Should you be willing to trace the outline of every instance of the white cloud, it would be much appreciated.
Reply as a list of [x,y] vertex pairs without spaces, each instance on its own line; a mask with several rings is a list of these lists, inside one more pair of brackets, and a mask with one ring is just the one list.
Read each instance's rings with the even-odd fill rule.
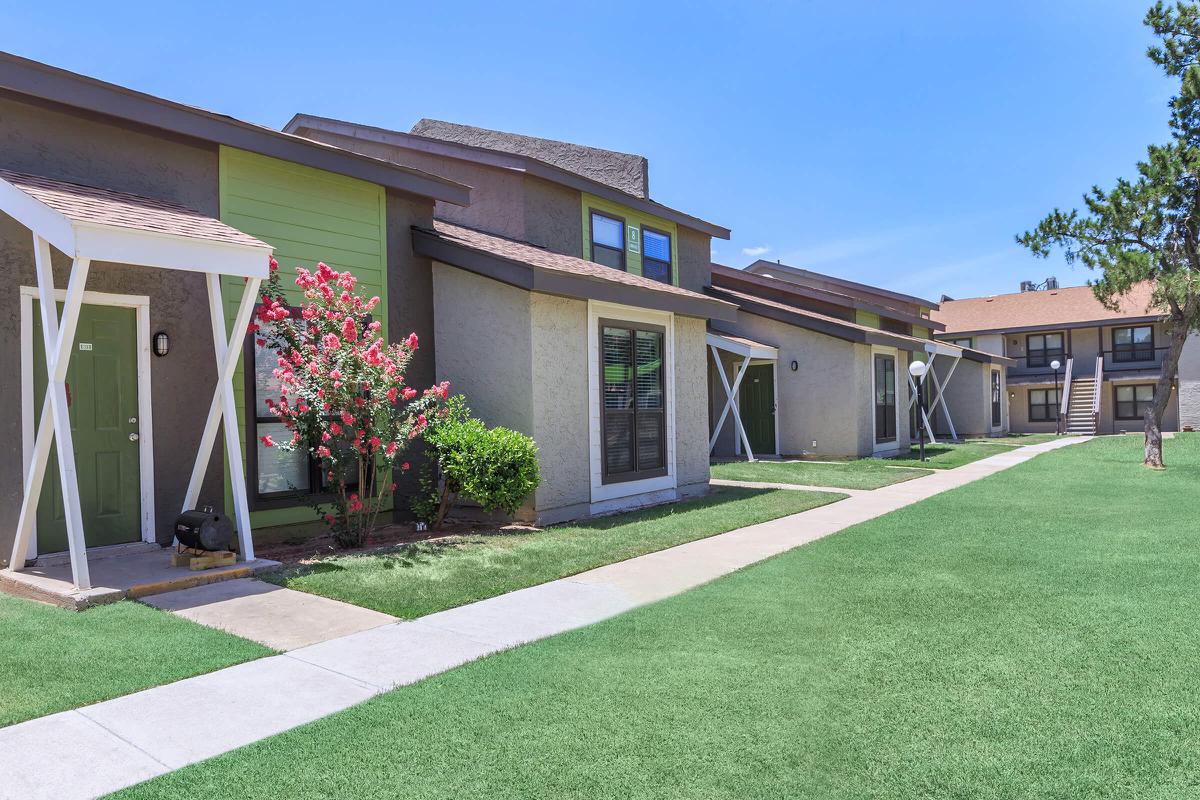
[[743,254],[750,257],[759,257],[765,254],[772,249],[768,246],[756,246],[754,247],[747,247],[742,249]]

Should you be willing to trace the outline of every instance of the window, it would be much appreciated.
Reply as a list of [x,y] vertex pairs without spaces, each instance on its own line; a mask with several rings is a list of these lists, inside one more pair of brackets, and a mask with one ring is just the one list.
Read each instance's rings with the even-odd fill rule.
[[946,341],[955,346],[967,348],[973,348],[973,341],[972,337],[964,337],[960,338],[953,338]]
[[671,238],[669,234],[642,226],[642,273],[644,277],[670,284],[672,280]]
[[875,429],[875,439],[877,443],[896,441],[896,387],[895,356],[875,355],[874,360]]
[[1155,348],[1153,326],[1147,325],[1114,329],[1112,333],[1113,349],[1113,362],[1123,362],[1150,361],[1154,359]]
[[623,220],[594,211],[591,211],[591,261],[625,271],[625,226]]
[[1128,420],[1143,419],[1145,411],[1154,400],[1154,384],[1143,384],[1141,385],[1121,385],[1114,387],[1116,415],[1117,419]]
[[1002,408],[1001,403],[1002,399],[1000,373],[998,370],[992,370],[990,379],[991,383],[990,389],[991,393],[991,423],[992,427],[1000,427],[1002,423]]
[[1029,422],[1040,422],[1057,421],[1059,417],[1059,410],[1061,402],[1061,390],[1051,389],[1030,389],[1029,394]]
[[664,328],[601,320],[601,409],[603,482],[607,483],[655,477],[666,475],[666,430],[664,376]]
[[[264,447],[260,437],[270,435],[275,442],[288,442],[292,435],[277,416],[267,408],[266,401],[279,402],[280,386],[273,373],[278,366],[278,352],[257,343],[262,334],[250,334],[246,338],[245,364],[253,363],[253,370],[247,369],[245,375],[248,480],[251,504],[255,510],[293,506],[305,502],[301,495],[320,495],[329,491],[330,487],[319,461],[313,460],[304,449],[286,453],[278,447]],[[258,321],[265,329],[270,323]]]
[[1031,334],[1027,336],[1027,366],[1032,367],[1048,367],[1052,361],[1057,360],[1061,362],[1064,355],[1063,340],[1063,333],[1049,333],[1045,334]]

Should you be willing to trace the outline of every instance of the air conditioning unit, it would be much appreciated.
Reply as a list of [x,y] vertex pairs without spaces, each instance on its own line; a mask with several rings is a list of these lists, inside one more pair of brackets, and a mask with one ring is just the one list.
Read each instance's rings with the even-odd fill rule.
[[1036,285],[1033,281],[1025,280],[1020,282],[1020,290],[1022,293],[1036,291]]

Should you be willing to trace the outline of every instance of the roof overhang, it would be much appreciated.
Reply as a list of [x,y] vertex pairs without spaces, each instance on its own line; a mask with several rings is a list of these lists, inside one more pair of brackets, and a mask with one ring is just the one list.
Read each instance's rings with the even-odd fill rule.
[[670,312],[686,316],[735,322],[737,310],[735,305],[725,301],[700,295],[660,291],[606,280],[589,275],[549,269],[525,262],[478,250],[447,239],[432,231],[420,228],[412,228],[413,250],[419,255],[528,291],[586,300],[594,300]]
[[307,131],[319,131],[349,138],[378,143],[495,168],[520,172],[597,196],[647,214],[659,217],[715,238],[730,239],[730,230],[650,200],[638,197],[532,157],[367,125],[306,114],[296,114],[284,127],[285,132],[305,136]]
[[[111,262],[132,265],[260,278],[267,278],[272,247],[247,235],[246,242],[230,242],[168,233],[137,225],[135,220],[125,225],[106,224],[74,218],[46,204],[10,181],[0,177],[0,212],[7,214],[71,258],[86,258],[94,262]],[[215,220],[209,220],[214,224],[227,227]]]
[[356,178],[404,192],[463,206],[470,204],[470,187],[430,173],[362,155],[308,139],[139,92],[0,51],[0,89],[98,114],[138,123],[173,133],[216,143]]
[[[787,311],[774,306],[740,298],[726,298],[745,312],[857,344],[868,344],[895,348],[908,351],[923,351],[925,341],[836,321],[831,319]],[[720,287],[710,287],[709,292],[713,297],[722,298]]]
[[747,358],[773,361],[778,359],[778,348],[773,346],[731,334],[723,333],[717,330],[707,332],[707,344],[722,350]]
[[939,333],[939,338],[960,338],[983,335],[1001,335],[1047,331],[1071,330],[1140,324],[1158,322],[1163,318],[1159,313],[1141,316],[1112,317],[1085,321],[1065,323],[1051,322],[1024,326],[985,328],[968,330],[946,330]]
[[843,288],[847,290],[873,295],[885,300],[892,300],[935,310],[940,308],[939,304],[926,299],[844,279],[829,275],[787,265],[777,262],[771,262],[760,259],[744,269],[755,274],[762,274],[768,271],[774,271],[821,283],[825,283]]

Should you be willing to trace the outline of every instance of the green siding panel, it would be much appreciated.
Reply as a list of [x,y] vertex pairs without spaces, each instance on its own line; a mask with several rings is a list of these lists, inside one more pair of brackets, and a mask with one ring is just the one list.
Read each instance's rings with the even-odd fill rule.
[[856,324],[877,329],[881,328],[881,319],[879,315],[874,313],[861,310],[857,310],[855,320]]
[[[359,280],[358,288],[365,296],[378,295],[382,299],[375,313],[387,332],[386,259],[386,193],[382,186],[335,174],[222,146],[219,165],[221,220],[272,245],[283,276],[283,285],[291,301],[298,303],[302,296],[293,281],[297,266],[312,269],[321,260],[337,271],[350,269]],[[255,528],[314,521],[313,511],[305,505],[297,508],[252,512],[251,519]],[[227,326],[232,324],[245,285],[240,278],[226,276],[221,282]],[[234,392],[239,410],[239,428],[244,445],[246,437],[243,367],[241,363],[234,379]],[[232,512],[232,496],[226,471],[226,504]]]
[[[626,272],[637,275],[642,275],[641,239],[640,232],[643,225],[671,235],[671,245],[672,281],[674,285],[679,285],[678,250],[679,245],[677,225],[673,222],[651,215],[642,213],[613,202],[582,192],[583,258],[591,260],[591,211],[593,210],[623,219],[626,231],[625,254]],[[633,239],[630,234],[631,230],[637,231]]]

